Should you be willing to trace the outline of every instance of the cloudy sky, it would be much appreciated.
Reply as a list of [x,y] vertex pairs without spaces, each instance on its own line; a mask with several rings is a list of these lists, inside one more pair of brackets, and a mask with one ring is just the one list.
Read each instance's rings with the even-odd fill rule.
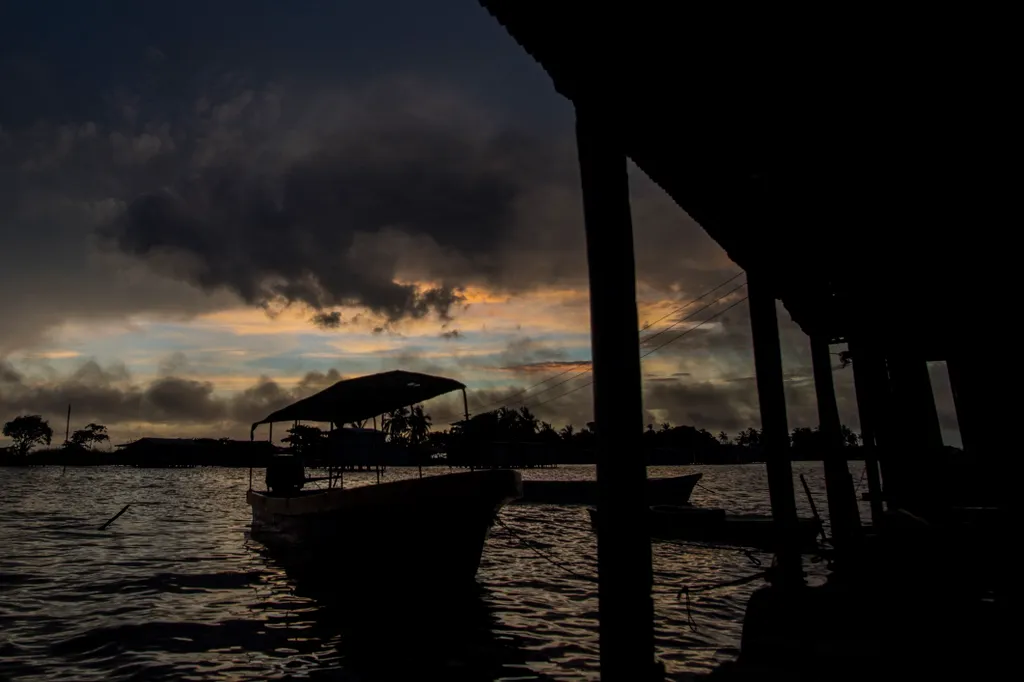
[[[59,430],[70,402],[73,427],[101,420],[118,440],[145,435],[246,435],[250,421],[340,378],[395,368],[441,373],[469,384],[471,411],[503,403],[525,404],[554,425],[591,419],[587,282],[572,110],[536,64],[472,0],[404,1],[347,2],[85,3],[42,1],[0,9],[0,230],[0,418],[39,412]],[[744,293],[742,275],[690,307],[680,307],[740,273],[713,241],[636,168],[630,169],[642,325],[652,323],[644,349],[646,418],[732,432],[759,423]],[[807,340],[780,307],[791,424],[816,423]],[[948,443],[959,444],[944,366],[931,372]],[[843,420],[857,427],[849,369],[835,371]],[[456,403],[441,399],[427,406],[439,424],[454,417]]]

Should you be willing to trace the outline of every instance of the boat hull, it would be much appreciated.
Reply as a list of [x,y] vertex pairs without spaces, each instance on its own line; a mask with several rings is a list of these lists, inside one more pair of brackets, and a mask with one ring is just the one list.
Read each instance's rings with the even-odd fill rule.
[[[523,496],[515,501],[519,504],[538,504],[583,505],[594,506],[598,504],[598,483],[593,480],[566,481],[527,480],[522,482]],[[653,505],[661,504],[682,505],[687,504],[695,486],[703,476],[700,472],[681,476],[662,478],[648,478],[647,483],[648,504]]]
[[252,536],[291,568],[355,580],[414,579],[433,583],[471,581],[477,572],[485,540],[498,510],[521,493],[521,480],[517,471],[487,471],[431,476],[352,488],[311,491],[290,498],[250,490],[246,497],[252,508]]

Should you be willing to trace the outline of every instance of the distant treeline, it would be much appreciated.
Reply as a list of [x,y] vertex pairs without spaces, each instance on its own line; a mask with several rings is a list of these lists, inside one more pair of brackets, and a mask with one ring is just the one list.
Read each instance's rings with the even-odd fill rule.
[[110,450],[96,450],[71,446],[36,450],[23,455],[10,453],[0,453],[0,466],[48,465],[71,466],[98,466],[111,465],[153,467],[183,467],[206,466],[231,467],[265,467],[273,455],[282,450],[268,442],[237,441],[226,439],[169,439],[143,438],[125,446]]
[[[596,434],[592,422],[577,430],[570,424],[557,431],[548,423],[538,420],[527,407],[516,410],[505,408],[479,415],[455,425],[450,431],[431,432],[428,437],[437,450],[448,452],[447,463],[458,466],[484,466],[494,463],[529,465],[553,461],[564,464],[596,462]],[[641,454],[649,465],[720,464],[750,463],[763,460],[760,429],[749,428],[731,437],[722,431],[715,435],[706,430],[686,425],[673,426],[665,423],[656,428],[654,424],[647,425],[641,441]],[[791,433],[791,453],[794,460],[819,460],[829,448],[824,436],[818,429],[798,428]],[[847,427],[842,426],[842,444],[851,460],[859,457],[859,437]]]
[[[433,465],[490,467],[596,463],[596,436],[593,422],[577,429],[570,424],[558,430],[534,416],[526,406],[517,410],[505,408],[477,415],[446,430],[431,430],[430,417],[419,405],[385,415],[381,425],[388,444],[376,455],[381,465]],[[186,466],[216,466],[263,467],[275,453],[292,452],[303,456],[311,464],[330,460],[328,433],[309,424],[293,424],[282,441],[288,447],[279,447],[266,441],[249,442],[226,439],[189,439],[143,438],[112,450],[100,450],[95,446],[108,441],[104,425],[90,424],[61,447],[33,450],[38,445],[49,445],[53,433],[39,415],[25,415],[5,424],[4,431],[16,444],[0,452],[0,465],[119,465],[161,467]],[[751,427],[733,436],[685,425],[651,424],[644,430],[640,453],[622,453],[622,456],[643,456],[649,465],[730,464],[763,461],[760,430]],[[819,430],[797,427],[791,434],[791,453],[794,460],[819,460],[829,448]],[[844,425],[841,440],[848,459],[860,458],[859,437]]]

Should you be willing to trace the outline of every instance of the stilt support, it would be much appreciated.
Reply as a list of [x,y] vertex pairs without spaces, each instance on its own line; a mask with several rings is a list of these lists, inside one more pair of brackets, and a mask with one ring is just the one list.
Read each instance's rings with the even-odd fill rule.
[[777,558],[777,573],[773,581],[778,587],[804,585],[804,579],[799,550],[795,543],[797,522],[794,486],[789,448],[789,437],[775,296],[757,273],[748,272],[749,305],[754,349],[755,370],[762,423],[762,444],[764,448],[772,512],[778,531],[781,543]]
[[833,542],[838,549],[844,548],[859,534],[860,522],[855,490],[845,454],[842,430],[832,375],[832,362],[827,338],[815,335],[811,340],[812,361],[819,418],[819,430],[825,445],[823,459]]
[[849,347],[852,358],[856,397],[861,431],[861,438],[864,454],[865,470],[870,500],[872,524],[878,527],[882,522],[884,513],[881,478],[879,472],[879,453],[877,389],[872,382],[872,372],[878,368],[871,367],[872,359],[867,344],[850,340]]
[[597,473],[601,522],[598,529],[600,652],[602,681],[661,679],[654,655],[651,544],[647,529],[646,466],[640,453],[643,422],[633,239],[625,155],[614,125],[605,124],[610,109],[599,102],[577,103],[576,131],[583,195],[590,288],[591,334],[594,382],[594,409],[598,447]]

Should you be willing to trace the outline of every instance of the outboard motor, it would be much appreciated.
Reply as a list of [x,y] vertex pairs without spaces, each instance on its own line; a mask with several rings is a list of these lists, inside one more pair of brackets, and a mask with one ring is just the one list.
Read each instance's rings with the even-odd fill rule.
[[304,468],[301,462],[297,457],[288,455],[284,456],[275,456],[271,458],[267,468],[265,481],[269,491],[275,495],[288,496],[296,494],[303,486],[305,482]]

